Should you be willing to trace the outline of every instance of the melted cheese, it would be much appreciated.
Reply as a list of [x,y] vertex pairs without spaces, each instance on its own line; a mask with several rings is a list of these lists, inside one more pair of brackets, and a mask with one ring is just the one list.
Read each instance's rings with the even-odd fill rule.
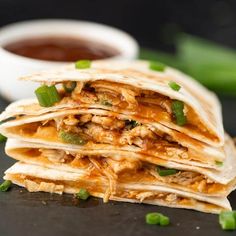
[[[170,107],[171,99],[155,92],[140,89],[132,87],[132,86],[119,83],[104,81],[101,80],[90,83],[90,88],[94,88],[94,91],[88,90],[87,92],[86,88],[81,89],[84,94],[83,96],[87,97],[86,93],[93,94],[94,96],[93,99],[87,100],[86,101],[87,104],[93,104],[99,102],[99,99],[94,99],[94,97],[98,98],[101,97],[105,97],[105,98],[111,94],[113,94],[114,103],[111,97],[109,101],[113,104],[113,108],[118,109],[121,113],[123,109],[124,110],[130,110],[140,115],[144,118],[149,118],[155,121],[174,122],[170,113],[171,109]],[[218,138],[207,129],[200,121],[195,111],[185,104],[185,109],[187,112],[187,116],[188,124],[185,125],[190,131],[197,132],[208,138],[218,141]],[[82,105],[85,101],[81,98],[81,94],[77,94],[78,98],[77,100],[73,91],[72,94],[69,98],[74,99]],[[154,101],[142,104],[142,98],[148,98]],[[124,89],[129,95],[129,97],[123,94]],[[70,101],[67,96],[67,102],[71,102]],[[119,98],[120,102],[117,102],[117,98]],[[62,99],[61,103],[65,102]],[[145,110],[142,109],[145,107]],[[165,106],[162,105],[165,104]]]
[[[14,183],[16,183],[27,188],[29,191],[32,190],[27,183],[30,182],[33,187],[33,191],[37,191],[52,192],[58,193],[58,189],[66,193],[71,193],[75,194],[82,188],[87,189],[92,196],[99,197],[104,197],[104,193],[105,189],[103,184],[99,181],[95,181],[91,179],[84,180],[73,182],[75,181],[53,181],[49,179],[37,178],[31,176],[27,176],[19,174],[12,174],[5,177],[10,180]],[[198,201],[198,200],[191,198],[180,196],[174,193],[168,193],[156,191],[127,190],[122,188],[119,188],[114,195],[111,196],[111,199],[122,198],[126,200],[130,199],[141,202],[146,201],[158,200],[160,204],[162,204],[170,206],[174,206],[190,208],[198,210],[197,206],[199,202],[204,208],[200,210],[208,212],[219,212],[224,209],[219,206],[210,203]],[[38,186],[42,186],[40,185],[46,186],[40,189]]]
[[124,160],[115,160],[111,157],[93,156],[84,156],[73,153],[68,153],[64,155],[65,162],[62,163],[57,160],[50,159],[46,156],[47,152],[44,152],[43,149],[38,150],[33,148],[24,148],[22,149],[16,149],[9,154],[18,160],[40,165],[57,168],[57,166],[64,168],[67,166],[71,168],[75,168],[74,171],[78,168],[86,173],[86,176],[92,176],[95,178],[100,177],[104,177],[110,180],[110,185],[111,193],[115,188],[115,182],[124,183],[139,183],[154,184],[168,186],[179,189],[183,189],[186,191],[197,192],[205,194],[218,195],[224,196],[227,195],[229,186],[216,183],[208,179],[203,175],[195,172],[185,171],[179,171],[177,174],[168,176],[162,177],[157,173],[155,165],[148,164],[139,160],[128,161]]
[[[160,132],[156,129],[152,129],[145,125],[138,126],[130,130],[127,130],[122,121],[114,117],[114,121],[112,126],[109,126],[111,117],[110,118],[99,116],[92,116],[88,117],[85,124],[83,115],[81,117],[82,121],[76,122],[74,126],[74,118],[75,117],[70,115],[70,120],[67,116],[55,118],[55,120],[48,120],[40,122],[36,122],[10,128],[8,128],[9,132],[31,139],[38,139],[51,142],[62,143],[64,142],[57,136],[60,129],[66,130],[80,134],[88,140],[87,144],[82,147],[87,148],[93,148],[94,145],[99,144],[107,144],[119,147],[131,146],[136,149],[134,150],[141,154],[169,160],[182,160],[187,159],[207,163],[215,164],[216,157],[208,155],[203,156],[201,151],[203,148],[198,143],[199,151],[184,147],[175,142],[170,142],[166,139],[164,134]],[[175,138],[182,138],[181,133]],[[72,120],[73,124],[71,125]]]

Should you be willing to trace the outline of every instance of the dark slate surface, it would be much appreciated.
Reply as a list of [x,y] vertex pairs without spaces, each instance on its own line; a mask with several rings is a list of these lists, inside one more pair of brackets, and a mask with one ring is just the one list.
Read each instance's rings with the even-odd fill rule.
[[[88,202],[82,203],[77,202],[72,196],[68,195],[58,196],[60,195],[52,195],[45,193],[29,193],[25,190],[19,187],[14,186],[8,193],[0,193],[0,235],[3,236],[66,236],[92,235],[101,236],[119,236],[138,235],[142,236],[153,235],[172,235],[176,236],[181,235],[212,235],[216,236],[221,235],[233,235],[234,233],[223,232],[218,225],[218,217],[215,215],[201,213],[189,210],[176,209],[138,204],[134,204],[110,202],[104,205],[101,200],[91,198]],[[236,136],[236,99],[223,97],[221,100],[223,104],[224,122],[226,130],[232,135]],[[144,218],[145,214],[153,211],[159,211],[169,216],[171,220],[171,226],[167,227],[150,226],[145,224]],[[3,175],[4,170],[10,166],[14,161],[6,157],[3,149],[5,144],[1,144],[0,174]],[[229,197],[233,207],[236,209],[236,192]],[[6,102],[0,99],[0,105],[2,109],[6,106]]]

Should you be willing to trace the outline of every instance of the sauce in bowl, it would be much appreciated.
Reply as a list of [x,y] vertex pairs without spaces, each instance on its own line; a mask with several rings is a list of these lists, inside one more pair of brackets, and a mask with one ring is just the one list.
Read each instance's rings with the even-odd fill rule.
[[3,46],[4,49],[12,53],[25,57],[36,59],[49,61],[64,62],[73,62],[82,59],[96,60],[97,59],[103,59],[111,57],[117,56],[121,53],[118,50],[107,45],[101,43],[80,38],[73,37],[59,36],[52,36],[48,37],[39,37],[23,39],[13,42],[7,44]]

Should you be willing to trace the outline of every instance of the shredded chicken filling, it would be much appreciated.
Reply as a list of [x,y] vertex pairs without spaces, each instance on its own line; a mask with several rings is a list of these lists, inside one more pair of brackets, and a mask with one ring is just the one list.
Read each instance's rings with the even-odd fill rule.
[[224,192],[227,188],[223,185],[215,182],[203,175],[199,173],[188,171],[179,171],[175,174],[167,176],[160,176],[155,165],[128,158],[100,157],[102,156],[84,156],[80,154],[66,152],[62,150],[52,149],[39,149],[39,151],[34,150],[35,154],[31,149],[27,151],[25,149],[25,154],[34,158],[43,157],[54,163],[63,163],[71,166],[72,167],[84,169],[89,176],[95,176],[108,178],[109,183],[109,187],[106,193],[106,200],[108,200],[110,195],[114,194],[116,191],[116,186],[117,182],[126,183],[128,182],[133,183],[163,183],[167,185],[178,187],[180,186],[185,187],[194,191],[209,194],[220,192]]
[[[30,191],[33,192],[41,191],[61,194],[68,191],[68,189],[73,189],[73,191],[77,191],[81,188],[87,188],[91,194],[97,196],[97,194],[104,194],[102,185],[95,182],[94,183],[86,181],[75,181],[77,182],[71,181],[52,181],[47,179],[32,177],[34,176],[28,176],[20,174],[12,174],[7,176],[7,178],[22,184]],[[174,193],[169,193],[156,191],[138,190],[128,190],[119,188],[114,195],[114,197],[117,197],[137,200],[141,202],[145,200],[159,200],[166,204],[174,205],[191,206],[196,206],[197,203],[203,203],[206,208],[214,208],[218,207],[220,209],[222,208],[213,204],[199,201],[192,198],[185,197]]]
[[62,117],[57,117],[52,120],[48,120],[40,122],[37,122],[19,126],[18,131],[21,135],[25,135],[30,137],[63,142],[62,138],[59,136],[60,130],[77,134],[85,141],[91,144],[108,144],[116,146],[131,146],[138,152],[149,155],[167,157],[171,159],[190,159],[201,160],[197,155],[193,156],[188,154],[188,148],[182,146],[171,139],[171,137],[166,134],[150,128],[146,125],[138,123],[134,121],[125,120],[121,120],[114,117],[99,116],[90,114],[86,114],[82,115],[69,115]]
[[106,144],[124,148],[128,148],[138,153],[154,157],[179,161],[188,160],[199,162],[210,163],[215,165],[215,157],[210,155],[206,157],[202,156],[201,147],[197,150],[183,146],[177,142],[169,135],[148,124],[142,124],[132,120],[123,120],[115,116],[106,116],[84,113],[86,114],[74,115],[66,115],[47,120],[40,121],[9,128],[10,132],[17,133],[22,136],[56,142],[65,142],[60,135],[60,131],[71,132],[69,133],[78,134],[79,138],[83,141],[83,145],[87,147],[92,147],[92,145]]
[[[107,106],[112,106],[114,110],[121,110],[123,109],[134,112],[141,117],[150,119],[154,121],[159,121],[174,122],[171,107],[172,100],[167,97],[152,91],[144,90],[133,87],[129,85],[99,80],[101,81],[96,81],[85,84],[78,82],[76,87],[71,94],[63,93],[63,98],[60,103],[66,103],[71,102],[71,99],[77,103],[82,104],[88,105],[95,104],[99,104]],[[210,138],[215,139],[215,136],[208,130],[206,128],[199,119],[194,110],[185,104],[184,112],[187,117],[187,124],[185,125],[189,130],[197,131]]]

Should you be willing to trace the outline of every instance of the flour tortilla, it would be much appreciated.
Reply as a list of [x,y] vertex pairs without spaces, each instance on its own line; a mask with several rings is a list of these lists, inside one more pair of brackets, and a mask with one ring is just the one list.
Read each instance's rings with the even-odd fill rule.
[[[216,146],[222,146],[224,142],[224,134],[221,113],[221,107],[219,102],[215,95],[193,80],[180,72],[168,67],[162,72],[151,71],[148,67],[148,62],[140,61],[115,61],[106,60],[102,61],[93,61],[90,69],[75,69],[74,65],[60,68],[55,70],[47,71],[22,78],[24,80],[34,81],[49,84],[53,84],[68,81],[77,81],[84,82],[102,80],[121,83],[156,92],[171,98],[172,99],[176,99],[182,101],[190,106],[198,115],[199,119],[210,132],[215,135],[216,140],[203,136],[197,132],[190,132],[186,127],[178,126],[171,122],[162,122],[162,124],[179,131],[199,140],[203,140],[207,143]],[[183,87],[178,92],[171,89],[168,84],[171,81],[175,81]]]
[[[22,114],[28,114],[14,120],[6,122],[0,126],[0,132],[6,136],[12,138],[19,138],[24,141],[33,142],[46,143],[51,142],[49,143],[55,144],[55,142],[31,137],[29,138],[25,137],[21,134],[13,131],[12,129],[21,125],[39,121],[47,120],[71,114],[91,114],[112,117],[116,117],[120,119],[127,120],[131,120],[133,115],[126,115],[100,109],[72,109],[68,110],[60,109],[54,112],[42,112],[42,114],[38,113],[33,115],[28,115],[30,112],[35,111],[32,101],[24,100],[25,101],[15,103],[14,105],[10,105],[2,115],[2,120]],[[214,161],[224,161],[225,157],[224,151],[222,147],[213,147],[201,142],[191,138],[190,137],[175,130],[169,128],[156,122],[150,122],[145,119],[135,119],[139,122],[147,125],[151,130],[156,129],[161,131],[169,135],[181,145],[185,147],[189,148],[190,152],[196,155],[200,158],[201,156],[201,161],[197,161],[184,159],[179,159],[175,161],[179,161],[177,162],[193,165],[217,169],[218,168]],[[118,147],[106,145],[99,144],[101,145],[93,145],[92,149],[93,148],[99,149],[107,147],[110,149],[114,149]],[[137,148],[133,147],[129,146],[123,148],[123,150],[133,151],[137,152]],[[69,144],[58,143],[58,145],[66,146]],[[166,159],[169,157],[163,156],[161,157]],[[77,148],[83,148],[81,147],[77,146]]]
[[[60,171],[43,167],[18,162],[8,169],[5,173],[4,179],[10,180],[14,183],[27,188],[31,191],[43,191],[47,192],[64,193],[62,192],[73,194],[77,193],[81,187],[81,183],[86,186],[97,185],[106,188],[107,184],[104,180],[92,179],[85,179],[83,174]],[[209,213],[219,213],[223,210],[231,210],[231,206],[227,198],[207,197],[191,193],[181,191],[162,186],[146,185],[139,183],[135,183],[131,184],[121,184],[116,187],[121,192],[142,191],[150,193],[164,193],[175,194],[183,199],[190,199],[191,201],[187,204],[179,202],[172,202],[165,199],[144,200],[121,196],[121,197],[115,195],[110,197],[110,200],[145,203],[164,206],[182,208],[192,209]],[[94,191],[90,190],[90,195],[98,197],[103,197],[105,193],[98,191]],[[28,187],[28,179],[34,187],[34,189]]]
[[20,141],[21,140],[8,139],[5,150],[7,154],[13,158],[27,163],[39,165],[60,170],[64,170],[70,172],[77,172],[77,169],[65,164],[59,163],[42,162],[41,160],[25,154],[25,152],[21,152],[21,150],[26,149],[38,149],[42,148],[47,149],[55,149],[62,150],[74,153],[79,153],[83,155],[95,155],[104,156],[108,158],[112,156],[119,158],[128,157],[127,160],[139,160],[152,163],[158,165],[180,170],[193,171],[201,174],[220,184],[229,185],[227,192],[231,192],[235,188],[236,176],[236,150],[233,142],[231,138],[226,134],[226,139],[225,150],[227,157],[222,167],[217,170],[213,169],[200,167],[187,164],[178,163],[173,161],[167,161],[159,158],[155,158],[147,157],[131,151],[126,151],[118,150],[110,148],[111,149],[83,150],[78,150],[78,148],[72,146],[66,146],[62,147],[59,145],[52,145]]

